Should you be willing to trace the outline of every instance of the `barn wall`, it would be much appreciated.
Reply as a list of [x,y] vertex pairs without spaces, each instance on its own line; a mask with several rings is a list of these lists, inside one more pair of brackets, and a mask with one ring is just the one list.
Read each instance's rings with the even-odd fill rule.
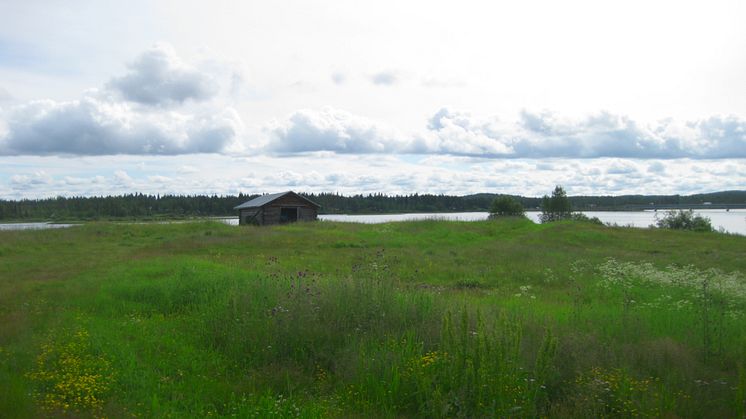
[[263,220],[262,219],[262,212],[263,212],[261,208],[250,208],[248,209],[244,209],[240,210],[239,215],[239,224],[242,225],[246,224],[246,219],[256,214],[255,219],[258,224],[262,224]]
[[317,220],[318,212],[317,208],[308,204],[308,202],[296,196],[290,194],[275,200],[260,208],[249,208],[240,210],[239,217],[239,224],[244,224],[247,216],[257,213],[256,220],[260,225],[272,225],[280,223],[281,208],[285,207],[298,208],[298,221],[312,221]]
[[263,217],[262,224],[267,225],[280,224],[280,206],[270,205],[266,205],[268,206],[263,207]]
[[299,209],[299,221],[313,221],[317,220],[317,212],[316,208],[309,206],[305,207],[303,207]]
[[273,203],[263,207],[264,211],[263,225],[280,224],[281,214],[281,208],[291,207],[298,208],[298,221],[313,221],[317,219],[317,210],[314,208],[304,203],[304,206],[296,205],[276,205]]

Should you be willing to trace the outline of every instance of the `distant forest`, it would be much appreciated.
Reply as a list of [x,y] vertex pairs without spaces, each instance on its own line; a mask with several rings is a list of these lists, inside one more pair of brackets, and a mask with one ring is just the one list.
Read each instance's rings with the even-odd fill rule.
[[[95,197],[61,197],[31,200],[0,200],[0,220],[7,221],[40,220],[154,219],[211,216],[231,216],[237,214],[232,208],[259,195],[218,196],[198,195],[183,196],[171,195],[145,195],[140,193],[117,196]],[[374,194],[347,196],[331,193],[301,194],[321,205],[320,214],[360,214],[383,213],[488,211],[494,198],[501,195],[486,193],[462,196],[435,195],[429,194],[395,195]],[[573,210],[628,210],[640,205],[702,204],[708,202],[715,204],[746,204],[746,191],[725,191],[721,192],[685,196],[677,195],[576,196],[569,197]],[[539,209],[541,198],[514,196],[527,209]]]

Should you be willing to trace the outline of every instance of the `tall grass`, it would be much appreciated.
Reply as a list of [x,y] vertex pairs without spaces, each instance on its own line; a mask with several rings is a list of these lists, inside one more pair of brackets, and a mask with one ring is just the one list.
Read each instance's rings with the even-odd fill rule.
[[0,411],[7,417],[65,416],[382,417],[629,417],[634,416],[737,417],[746,411],[744,260],[742,238],[704,233],[695,237],[677,232],[618,229],[571,223],[541,225],[510,219],[490,222],[464,223],[433,221],[364,226],[325,223],[266,228],[233,228],[213,223],[131,226],[95,224],[68,231],[5,233],[0,288]]

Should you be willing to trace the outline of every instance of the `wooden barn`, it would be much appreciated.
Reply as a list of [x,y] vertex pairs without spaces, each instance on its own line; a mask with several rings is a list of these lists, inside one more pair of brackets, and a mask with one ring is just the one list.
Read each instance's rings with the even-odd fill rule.
[[317,219],[319,205],[291,191],[266,195],[255,198],[233,208],[239,211],[239,224],[273,225],[299,221],[313,221]]

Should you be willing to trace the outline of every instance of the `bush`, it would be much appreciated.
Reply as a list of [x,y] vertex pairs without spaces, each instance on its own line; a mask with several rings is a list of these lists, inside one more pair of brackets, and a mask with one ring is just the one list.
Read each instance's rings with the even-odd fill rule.
[[699,231],[709,232],[714,231],[710,218],[703,216],[694,214],[692,210],[684,211],[683,209],[678,211],[669,211],[663,218],[657,219],[656,224],[658,228]]
[[586,215],[580,212],[575,212],[570,215],[569,219],[573,221],[587,222],[590,223],[600,225],[604,225],[604,223],[597,217],[589,217]]
[[501,216],[524,216],[524,209],[521,203],[514,198],[509,196],[498,196],[493,202],[490,211],[490,218],[493,218]]
[[551,198],[545,195],[542,200],[541,208],[543,213],[539,216],[542,223],[571,219],[572,215],[570,203],[565,191],[562,187],[557,185],[552,193]]

